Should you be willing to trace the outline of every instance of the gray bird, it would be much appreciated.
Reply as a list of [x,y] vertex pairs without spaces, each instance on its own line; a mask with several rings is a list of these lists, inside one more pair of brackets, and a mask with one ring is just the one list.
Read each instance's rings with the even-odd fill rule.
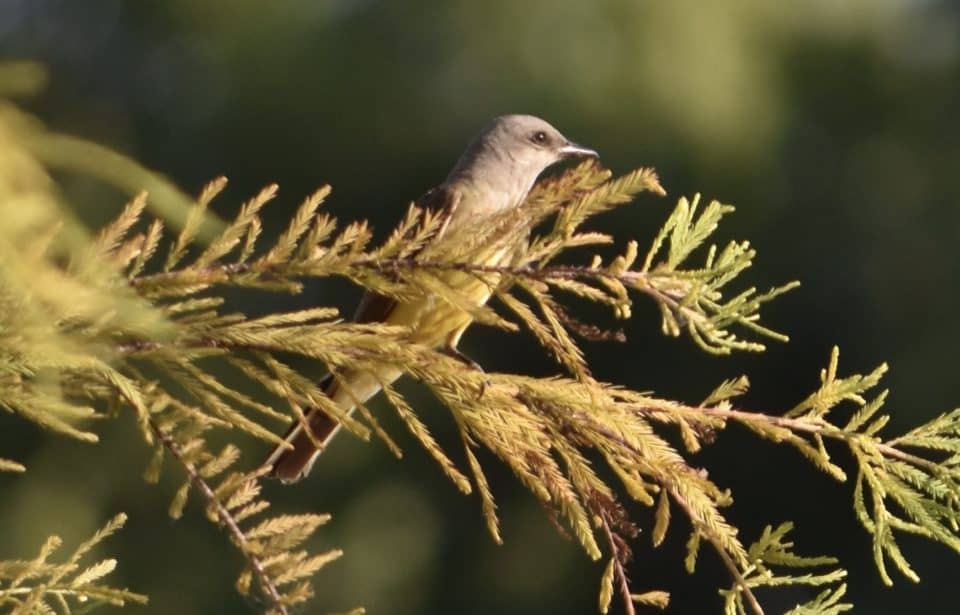
[[[467,230],[501,212],[521,205],[540,173],[556,162],[570,157],[597,157],[596,152],[571,142],[546,121],[530,115],[505,115],[493,119],[471,142],[443,183],[425,193],[416,203],[420,208],[441,211],[445,221],[434,240]],[[456,348],[460,338],[473,319],[469,313],[431,295],[403,302],[368,291],[363,297],[354,318],[357,323],[381,322],[410,328],[410,341],[438,348],[471,364]],[[315,407],[307,413],[307,421],[313,437],[309,437],[300,423],[293,426],[285,436],[286,446],[278,446],[264,462],[271,474],[286,483],[294,482],[306,475],[319,455],[339,429],[340,423]],[[327,396],[348,414],[380,390],[382,382],[393,383],[402,373],[400,369],[383,367],[375,372],[348,369],[339,375],[340,385],[329,376],[321,383]],[[466,300],[479,307],[486,303],[492,293],[490,285],[464,273],[458,279],[445,280]],[[484,256],[483,265],[497,265],[510,257],[509,249]]]

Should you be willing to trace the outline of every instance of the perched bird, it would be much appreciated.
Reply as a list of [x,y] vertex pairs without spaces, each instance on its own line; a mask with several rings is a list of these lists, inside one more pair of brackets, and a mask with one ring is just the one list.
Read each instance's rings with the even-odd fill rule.
[[[441,211],[445,221],[434,240],[473,228],[496,215],[521,204],[541,173],[556,162],[570,157],[597,157],[596,152],[571,142],[545,120],[529,115],[505,115],[493,119],[469,144],[443,183],[425,193],[416,203],[421,208]],[[381,322],[410,328],[411,341],[441,349],[472,365],[456,348],[460,338],[473,319],[469,313],[435,297],[423,296],[403,303],[371,291],[363,296],[354,318],[357,323]],[[265,462],[272,475],[287,483],[295,482],[307,474],[318,456],[340,427],[338,422],[315,407],[306,416],[313,438],[305,433],[303,423],[294,425],[284,439],[289,446],[278,446]],[[328,376],[322,385],[327,396],[346,412],[351,412],[357,403],[363,403],[379,391],[382,382],[391,383],[403,373],[397,368],[384,368],[376,372],[347,370],[339,375],[342,386]],[[457,288],[474,306],[483,306],[492,294],[491,286],[466,275],[461,275],[462,288]],[[508,259],[511,253],[509,246],[483,256],[483,265],[496,265]]]

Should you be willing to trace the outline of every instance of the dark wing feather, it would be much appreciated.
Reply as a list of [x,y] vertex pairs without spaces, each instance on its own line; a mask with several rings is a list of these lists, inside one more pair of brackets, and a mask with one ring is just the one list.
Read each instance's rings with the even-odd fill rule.
[[[446,230],[461,199],[461,192],[445,185],[441,185],[428,191],[415,201],[416,206],[426,210],[437,210],[441,212],[443,220],[435,238],[442,237]],[[397,303],[395,299],[372,291],[366,291],[362,297],[354,316],[354,322],[359,323],[384,322],[393,310]]]

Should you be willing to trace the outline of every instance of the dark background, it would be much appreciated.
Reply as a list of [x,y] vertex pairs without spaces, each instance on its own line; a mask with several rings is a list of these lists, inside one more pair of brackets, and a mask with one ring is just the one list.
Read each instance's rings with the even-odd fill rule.
[[[587,345],[598,377],[691,402],[701,399],[719,380],[748,372],[755,386],[743,403],[751,408],[781,413],[811,391],[834,343],[841,346],[841,372],[862,371],[889,360],[891,433],[947,410],[959,401],[960,267],[955,247],[960,231],[960,36],[957,4],[918,0],[655,2],[558,0],[465,2],[385,2],[377,0],[97,2],[59,0],[1,0],[0,56],[41,60],[50,69],[52,85],[28,106],[54,129],[106,143],[167,175],[190,193],[221,172],[232,179],[216,210],[230,216],[242,199],[268,182],[279,182],[282,196],[269,210],[268,233],[281,227],[304,194],[323,183],[334,184],[329,208],[344,220],[371,218],[382,237],[409,201],[442,178],[467,140],[494,114],[523,111],[547,118],[570,137],[600,151],[605,164],[620,173],[642,164],[657,166],[671,199],[648,196],[594,224],[646,244],[679,196],[699,191],[739,207],[720,229],[719,239],[749,238],[761,255],[747,282],[763,287],[797,278],[804,285],[765,311],[765,322],[793,337],[758,356],[708,357],[686,339],[662,339],[656,309],[639,299],[625,345]],[[328,510],[335,518],[314,544],[344,548],[346,555],[319,575],[309,612],[365,605],[370,613],[594,613],[601,568],[551,528],[538,504],[489,456],[482,457],[500,504],[506,546],[496,547],[484,532],[477,497],[461,497],[395,422],[387,421],[408,454],[398,462],[379,444],[342,437],[305,483],[272,494],[283,511]],[[0,558],[28,557],[51,531],[75,543],[120,509],[131,515],[128,527],[107,547],[122,562],[114,581],[150,595],[149,613],[242,613],[248,610],[231,586],[242,561],[193,505],[178,523],[165,516],[175,471],[160,488],[147,487],[140,477],[149,455],[130,416],[102,425],[103,445],[94,447],[47,434],[12,417],[0,416],[0,451],[30,468],[24,477],[0,476]],[[853,519],[850,484],[837,484],[795,455],[732,429],[694,460],[737,496],[729,515],[749,543],[766,524],[794,519],[799,552],[838,554],[850,570],[850,594],[861,613],[956,613],[955,582],[960,560],[942,547],[904,537],[902,544],[924,582],[883,588],[872,566],[869,537]],[[695,577],[681,572],[686,525],[678,520],[665,547],[653,552],[642,534],[632,572],[635,590],[660,587],[673,592],[672,613],[720,612],[715,587],[728,583],[711,552],[704,552]],[[553,368],[529,340],[474,329],[462,347],[489,369],[551,374]],[[337,281],[313,284],[302,297],[242,296],[240,308],[252,313],[325,303],[351,310],[359,291]],[[118,212],[124,197],[90,181],[64,175],[64,188],[92,226]],[[449,450],[456,448],[446,414],[413,387],[406,389]],[[763,594],[769,613],[777,613],[810,596],[789,590]]]

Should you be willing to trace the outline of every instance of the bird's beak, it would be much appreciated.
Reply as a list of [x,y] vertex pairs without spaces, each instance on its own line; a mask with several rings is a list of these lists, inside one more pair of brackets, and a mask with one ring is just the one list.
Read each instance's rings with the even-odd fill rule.
[[593,150],[568,141],[565,145],[559,148],[558,152],[561,158],[584,157],[600,158],[597,152]]

